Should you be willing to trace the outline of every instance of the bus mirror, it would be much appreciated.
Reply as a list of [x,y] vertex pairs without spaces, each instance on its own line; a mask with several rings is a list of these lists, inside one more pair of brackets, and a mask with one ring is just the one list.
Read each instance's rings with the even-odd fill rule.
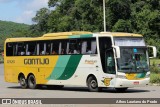
[[114,50],[115,48],[116,54],[116,58],[120,58],[120,50],[119,46],[113,46]]
[[157,50],[155,46],[148,46],[149,59],[150,58],[155,58],[157,55]]

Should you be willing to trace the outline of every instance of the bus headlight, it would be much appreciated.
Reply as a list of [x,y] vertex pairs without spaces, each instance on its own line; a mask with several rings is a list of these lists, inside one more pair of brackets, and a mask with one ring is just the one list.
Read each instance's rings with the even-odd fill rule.
[[146,76],[146,78],[150,78],[150,74],[146,74],[145,78]]
[[126,76],[122,75],[116,75],[116,78],[126,79]]

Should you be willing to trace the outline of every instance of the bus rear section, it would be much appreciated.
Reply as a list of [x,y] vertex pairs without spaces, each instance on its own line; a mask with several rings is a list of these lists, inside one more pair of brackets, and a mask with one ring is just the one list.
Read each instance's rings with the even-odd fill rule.
[[101,63],[100,62],[97,51],[97,46],[96,37],[92,36],[94,35],[90,33],[80,33],[73,35],[73,33],[68,32],[70,33],[57,33],[44,35],[43,37],[39,38],[11,38],[6,40],[5,45],[5,61],[4,65],[5,75],[5,81],[8,82],[13,82],[17,83],[19,82],[22,88],[28,88],[34,89],[38,86],[42,85],[46,85],[49,87],[61,87],[64,85],[72,85],[85,86],[89,83],[86,83],[91,80],[91,75],[95,74],[96,78],[98,79],[100,73],[97,74],[97,69],[101,67],[101,64],[97,65],[97,63]]

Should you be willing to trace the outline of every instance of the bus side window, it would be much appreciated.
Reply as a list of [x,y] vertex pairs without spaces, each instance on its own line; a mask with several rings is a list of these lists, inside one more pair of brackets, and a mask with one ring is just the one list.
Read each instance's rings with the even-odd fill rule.
[[81,52],[83,54],[85,54],[87,49],[87,41],[82,41],[82,45]]
[[81,39],[77,39],[77,53],[80,54],[81,54],[82,41]]
[[97,54],[96,48],[97,50],[96,41],[97,40],[92,40],[91,43],[91,48],[92,54]]
[[59,51],[59,46],[60,42],[56,40],[52,40],[54,41],[51,41],[51,54],[53,55],[57,55]]
[[14,56],[14,43],[7,43],[6,46],[6,56]]
[[46,43],[46,53],[44,54],[49,55],[51,54],[51,44],[48,40]]
[[37,48],[38,50],[37,54],[40,55],[45,55],[46,49],[45,45],[46,47],[46,43],[42,42],[39,42],[37,47],[39,48]]
[[78,47],[79,42],[78,44],[77,39],[72,39],[70,40],[69,41],[69,50],[68,54],[80,54],[80,51]]
[[61,43],[61,49],[60,54],[67,54],[67,41],[66,40],[62,40],[60,43]]
[[24,56],[25,55],[25,51],[26,47],[24,43],[18,43],[17,46],[18,46],[17,49],[17,55],[20,56]]
[[37,55],[37,46],[36,42],[28,42],[26,46],[26,55]]
[[97,49],[96,41],[94,37],[93,39],[89,38],[90,39],[82,39],[81,52],[83,54],[96,54],[97,53],[96,49]]

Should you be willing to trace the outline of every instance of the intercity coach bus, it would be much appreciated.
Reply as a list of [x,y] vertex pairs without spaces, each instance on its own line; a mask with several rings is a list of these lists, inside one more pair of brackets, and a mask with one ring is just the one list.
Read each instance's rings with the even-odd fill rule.
[[61,88],[65,85],[75,85],[84,87],[87,86],[90,91],[98,91],[105,87],[112,87],[118,91],[124,91],[128,88],[131,87],[148,86],[150,78],[149,63],[148,47],[150,47],[152,51],[152,57],[156,57],[156,48],[153,46],[147,46],[142,35],[138,34],[127,33],[105,32],[98,33],[84,32],[77,31],[75,32],[65,32],[44,34],[42,37],[32,38],[10,38],[6,39],[4,46],[4,69],[5,81],[8,82],[20,83],[22,88],[28,88],[34,89],[41,85],[45,85],[49,87],[57,87]]

